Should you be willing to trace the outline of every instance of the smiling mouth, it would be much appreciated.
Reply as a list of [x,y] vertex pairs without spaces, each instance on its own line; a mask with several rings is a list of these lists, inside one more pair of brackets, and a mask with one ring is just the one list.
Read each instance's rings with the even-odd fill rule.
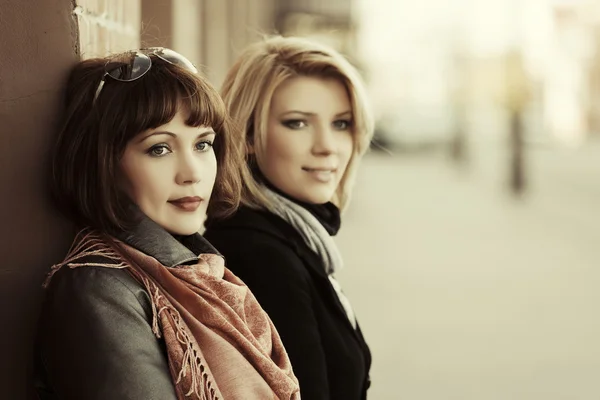
[[337,168],[316,168],[302,167],[302,169],[308,172],[329,172],[333,173],[337,171]]
[[312,178],[322,183],[329,183],[334,177],[337,170],[336,168],[309,168],[303,167],[302,169],[306,172],[308,172]]
[[202,197],[186,197],[174,200],[167,201],[172,205],[183,211],[190,212],[196,211],[203,201]]

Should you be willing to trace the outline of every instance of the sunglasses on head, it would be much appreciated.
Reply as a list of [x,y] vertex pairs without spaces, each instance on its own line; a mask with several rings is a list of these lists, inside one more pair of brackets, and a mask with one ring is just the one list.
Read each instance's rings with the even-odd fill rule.
[[136,51],[131,51],[113,56],[105,63],[105,71],[95,93],[94,102],[96,101],[105,83],[106,78],[109,77],[117,81],[124,82],[129,82],[137,80],[146,74],[152,68],[152,62],[150,56],[155,56],[166,62],[179,66],[194,73],[198,73],[197,68],[184,56],[170,49],[157,47],[141,49]]

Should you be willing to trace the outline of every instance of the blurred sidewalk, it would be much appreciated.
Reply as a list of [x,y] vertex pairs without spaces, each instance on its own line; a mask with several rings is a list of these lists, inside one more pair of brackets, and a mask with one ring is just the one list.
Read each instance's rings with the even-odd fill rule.
[[354,197],[337,240],[347,263],[339,277],[354,306],[374,356],[370,400],[449,400],[595,400],[600,399],[600,293],[600,144],[591,144],[578,150],[534,146],[528,150],[530,191],[518,199],[511,197],[506,184],[507,155],[498,142],[472,145],[470,161],[462,169],[440,156],[394,156],[373,152],[365,159]]

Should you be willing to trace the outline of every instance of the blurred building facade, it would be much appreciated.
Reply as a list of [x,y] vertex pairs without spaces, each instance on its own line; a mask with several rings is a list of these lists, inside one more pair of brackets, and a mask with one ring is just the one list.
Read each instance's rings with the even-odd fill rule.
[[356,39],[358,22],[354,6],[354,0],[333,0],[329,1],[309,0],[283,0],[278,2],[275,27],[282,34],[309,37],[327,44],[342,52],[356,63],[357,43]]
[[143,46],[162,46],[171,48],[184,54],[197,65],[201,66],[204,72],[215,85],[220,85],[226,72],[233,62],[237,54],[248,44],[259,39],[261,35],[273,33],[276,4],[276,0],[171,0],[167,1],[149,0],[141,0],[142,11],[141,40]]
[[82,57],[101,56],[109,52],[123,51],[132,48],[158,46],[169,47],[185,55],[193,62],[198,65],[215,85],[220,85],[227,70],[244,47],[264,35],[276,33],[311,37],[331,45],[351,57],[355,54],[356,38],[356,25],[352,12],[352,0],[335,0],[326,2],[310,0],[149,0],[78,0],[75,12],[79,24],[81,53]]
[[372,98],[383,126],[400,142],[417,144],[428,140],[437,141],[452,139],[453,132],[463,130],[474,140],[505,137],[510,129],[508,114],[517,106],[524,117],[524,126],[530,141],[570,145],[577,145],[597,136],[600,128],[600,2],[593,0],[494,0],[446,2],[442,0],[425,0],[418,2],[387,0],[357,0],[357,13],[361,15],[361,29],[358,47],[361,59],[366,60]]
[[213,83],[219,85],[238,52],[249,43],[257,39],[263,34],[274,33],[275,0],[111,0],[104,1],[92,0],[79,0],[76,8],[79,23],[81,52],[82,57],[102,56],[109,52],[116,52],[134,48],[158,46],[171,48],[183,54],[200,67]]
[[[576,144],[583,141],[590,135],[598,136],[600,131],[600,5],[597,1],[555,1],[552,9],[553,31],[553,44],[548,67],[553,68],[546,76],[548,83],[546,93],[555,93],[554,98],[547,99],[549,107],[547,111],[548,119],[557,136]],[[556,112],[559,107],[563,109],[563,113]],[[561,98],[565,99],[563,104],[559,104]]]

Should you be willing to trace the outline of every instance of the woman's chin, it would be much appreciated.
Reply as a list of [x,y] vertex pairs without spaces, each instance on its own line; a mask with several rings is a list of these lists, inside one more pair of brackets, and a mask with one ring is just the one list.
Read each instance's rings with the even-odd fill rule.
[[203,227],[198,227],[198,229],[192,230],[193,229],[187,230],[179,229],[175,230],[171,229],[167,229],[167,231],[173,235],[183,236],[187,236],[195,234],[203,230]]
[[191,216],[188,220],[178,224],[174,224],[162,225],[169,233],[176,235],[188,236],[189,235],[195,234],[204,230],[204,219],[198,219],[193,222]]
[[328,190],[326,191],[313,191],[309,193],[304,193],[300,196],[296,199],[306,203],[313,204],[323,204],[329,202],[333,199],[334,193]]

